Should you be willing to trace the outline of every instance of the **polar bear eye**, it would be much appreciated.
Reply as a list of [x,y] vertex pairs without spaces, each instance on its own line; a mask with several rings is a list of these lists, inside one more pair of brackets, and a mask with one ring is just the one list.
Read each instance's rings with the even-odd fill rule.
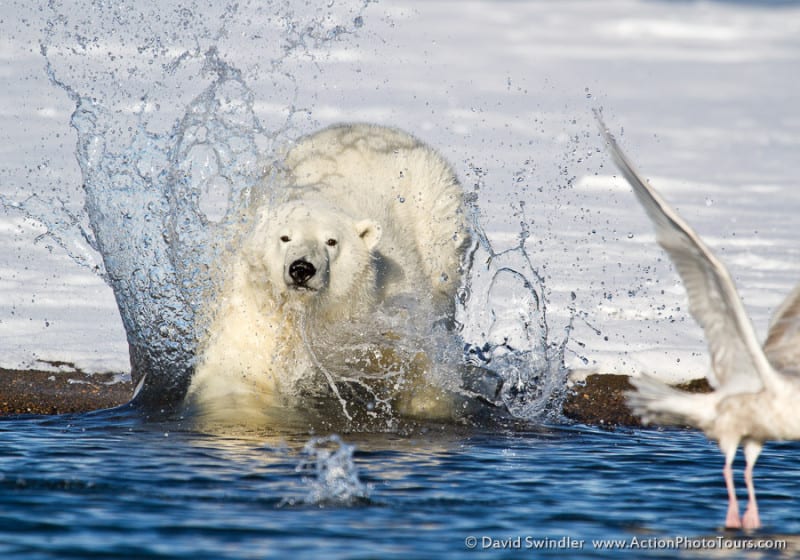
[[289,242],[290,241],[290,237],[287,235],[282,235],[280,238],[281,241],[285,243]]
[[330,247],[335,247],[338,243],[338,241],[337,240],[333,238],[329,238],[326,242],[326,245]]

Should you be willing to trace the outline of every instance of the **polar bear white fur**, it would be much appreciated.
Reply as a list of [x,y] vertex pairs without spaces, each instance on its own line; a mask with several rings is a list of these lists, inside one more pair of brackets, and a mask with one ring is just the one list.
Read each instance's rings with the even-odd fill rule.
[[[374,379],[391,372],[382,384],[391,391],[393,411],[413,416],[439,417],[452,415],[453,399],[430,379],[434,365],[421,344],[402,344],[402,326],[396,333],[374,318],[379,309],[392,322],[451,323],[469,233],[463,207],[463,192],[450,165],[432,149],[404,131],[374,125],[358,124],[333,126],[298,141],[285,158],[285,184],[273,201],[257,211],[241,248],[226,266],[226,281],[212,307],[207,339],[201,341],[199,359],[186,400],[195,413],[220,421],[274,421],[297,394],[297,389],[314,369],[332,386],[332,370],[341,371],[344,363]],[[321,352],[314,349],[316,339],[326,341]]]

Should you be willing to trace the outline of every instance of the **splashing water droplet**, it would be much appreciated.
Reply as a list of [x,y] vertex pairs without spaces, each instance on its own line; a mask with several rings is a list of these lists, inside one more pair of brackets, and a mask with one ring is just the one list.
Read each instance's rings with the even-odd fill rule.
[[353,456],[356,447],[344,443],[339,436],[335,435],[311,439],[304,447],[302,452],[305,457],[295,470],[304,474],[303,481],[308,488],[308,492],[302,499],[302,503],[320,505],[350,505],[368,500],[371,490],[370,486],[361,482]]
[[558,342],[550,341],[544,280],[535,267],[526,246],[528,226],[525,222],[521,223],[520,241],[519,246],[497,253],[479,223],[477,203],[473,199],[470,203],[472,226],[477,242],[467,267],[469,272],[458,312],[462,335],[467,340],[483,340],[481,344],[467,344],[467,348],[480,348],[484,366],[501,379],[496,397],[489,399],[506,409],[513,417],[530,421],[543,419],[550,414],[558,415],[567,372],[562,359],[569,336]]

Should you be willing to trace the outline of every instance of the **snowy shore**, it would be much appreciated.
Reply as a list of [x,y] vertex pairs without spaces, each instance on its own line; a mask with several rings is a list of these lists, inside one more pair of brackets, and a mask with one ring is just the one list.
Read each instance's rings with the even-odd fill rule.
[[[795,106],[800,94],[800,6],[793,2],[684,2],[617,0],[609,2],[397,1],[369,5],[357,34],[316,59],[317,76],[298,71],[298,106],[309,107],[309,120],[295,123],[299,134],[337,121],[368,120],[408,128],[444,153],[470,189],[481,171],[480,205],[486,230],[498,246],[515,242],[521,219],[530,223],[530,248],[547,283],[551,330],[560,333],[573,306],[578,315],[566,358],[569,367],[611,373],[655,372],[672,381],[703,376],[709,362],[702,334],[688,315],[682,288],[628,187],[615,174],[597,136],[590,109],[600,107],[630,156],[731,269],[758,332],[765,334],[770,314],[800,279],[800,247],[798,243],[800,122]],[[0,210],[0,368],[59,370],[51,362],[69,362],[87,372],[125,372],[129,366],[125,337],[111,290],[90,271],[73,264],[60,249],[33,242],[42,229],[10,211]],[[57,188],[70,201],[80,196],[81,176],[74,156],[75,136],[69,125],[71,101],[47,81],[38,44],[48,11],[17,4],[0,22],[0,77],[4,101],[0,113],[0,194],[13,201]],[[266,101],[258,105],[264,122],[272,122],[286,107]],[[236,63],[236,38],[227,37],[220,53]]]

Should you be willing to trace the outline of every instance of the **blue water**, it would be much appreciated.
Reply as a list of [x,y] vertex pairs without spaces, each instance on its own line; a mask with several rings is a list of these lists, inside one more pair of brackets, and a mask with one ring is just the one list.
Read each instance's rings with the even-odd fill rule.
[[[785,557],[799,553],[800,512],[796,490],[798,444],[768,445],[755,473],[765,529],[755,535],[722,531],[726,497],[721,475],[721,457],[714,446],[695,431],[620,430],[611,432],[576,424],[493,431],[437,426],[417,427],[405,434],[341,434],[331,442],[307,433],[253,433],[221,436],[198,433],[173,422],[143,422],[136,413],[100,413],[54,417],[6,419],[0,421],[0,557],[33,559],[100,558],[334,558],[618,557],[620,552],[593,544],[594,539],[618,539],[643,548],[628,552],[631,557]],[[672,548],[668,539],[704,539],[715,544],[720,536],[722,549],[691,550]],[[789,551],[744,551],[728,548],[752,545],[762,538],[786,540]],[[511,539],[511,549],[488,549],[491,540]],[[468,537],[476,538],[475,550],[467,548]],[[577,548],[563,548],[565,537]],[[548,550],[531,548],[544,542]]]

